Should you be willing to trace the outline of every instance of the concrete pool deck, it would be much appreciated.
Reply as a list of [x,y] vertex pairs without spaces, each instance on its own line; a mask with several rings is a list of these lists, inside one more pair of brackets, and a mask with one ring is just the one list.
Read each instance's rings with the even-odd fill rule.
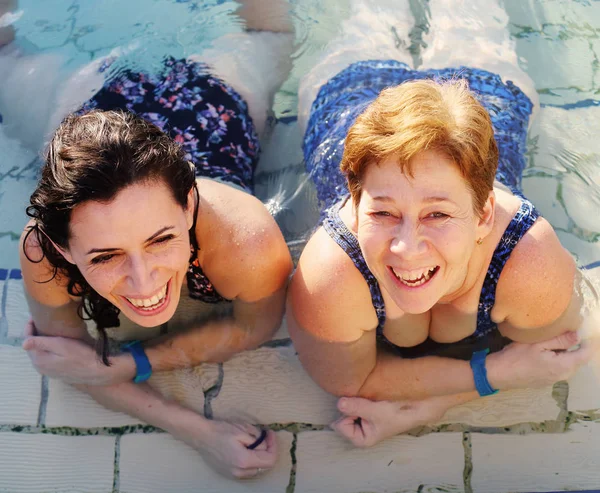
[[600,396],[598,380],[591,366],[583,368],[572,380],[541,389],[505,392],[452,409],[439,424],[411,431],[367,450],[354,449],[327,428],[336,415],[334,398],[317,387],[302,369],[283,325],[273,341],[256,350],[238,355],[226,363],[154,375],[150,382],[158,390],[192,408],[218,419],[247,418],[277,431],[281,455],[275,469],[258,479],[238,482],[222,478],[206,466],[197,452],[166,434],[128,416],[103,409],[88,396],[59,381],[40,376],[33,369],[25,352],[19,347],[21,331],[27,319],[19,270],[0,271],[2,301],[0,348],[0,491],[13,493],[64,492],[132,493],[195,492],[423,492],[444,491],[490,493],[592,490],[600,486]]

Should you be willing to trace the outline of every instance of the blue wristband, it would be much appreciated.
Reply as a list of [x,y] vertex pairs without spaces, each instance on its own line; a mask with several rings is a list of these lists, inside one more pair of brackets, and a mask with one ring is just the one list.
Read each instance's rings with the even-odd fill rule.
[[133,380],[134,383],[141,383],[146,381],[152,376],[152,367],[148,358],[140,342],[141,341],[131,341],[121,346],[122,351],[128,352],[133,356],[136,366],[136,375]]
[[480,396],[489,396],[498,393],[498,389],[493,389],[490,384],[487,377],[487,372],[485,364],[486,357],[489,352],[489,348],[484,350],[474,352],[470,361],[470,365],[473,372],[474,380],[476,389]]

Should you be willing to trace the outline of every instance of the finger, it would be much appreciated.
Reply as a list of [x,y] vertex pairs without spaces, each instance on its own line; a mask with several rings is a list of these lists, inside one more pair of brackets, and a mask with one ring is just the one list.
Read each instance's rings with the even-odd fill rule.
[[267,436],[267,430],[263,429],[261,432],[260,436],[252,443],[246,446],[247,449],[252,450],[256,449],[257,447],[263,443]]
[[256,477],[260,474],[258,468],[252,467],[254,468],[246,468],[248,469],[240,468],[235,468],[232,470],[232,474],[235,478],[240,479],[251,479]]
[[56,341],[53,341],[54,337],[36,336],[32,336],[34,337],[29,337],[23,342],[22,347],[27,351],[41,351],[52,352]]
[[549,340],[541,343],[539,343],[544,349],[551,350],[566,350],[574,346],[580,342],[580,338],[577,332],[568,331],[564,333]]
[[578,349],[560,354],[558,356],[567,361],[571,361],[576,367],[578,367],[590,361],[596,351],[597,347],[595,344],[585,341],[581,345]]
[[330,425],[334,431],[349,441],[356,447],[365,447],[365,435],[362,426],[362,419],[352,416],[346,416],[337,420]]
[[25,337],[35,336],[36,335],[36,331],[34,323],[32,319],[30,319],[27,323],[25,327],[24,334]]
[[239,438],[240,442],[247,448],[253,445],[255,449],[265,449],[267,445],[263,444],[265,437],[261,441],[262,430],[254,425],[246,424],[241,424],[237,425],[241,432]]
[[266,435],[265,442],[267,447],[266,450],[260,450],[256,449],[252,451],[248,451],[252,454],[250,465],[256,467],[264,469],[270,469],[275,465],[277,458],[277,442],[275,434],[272,430],[268,430]]
[[373,408],[373,401],[366,399],[358,397],[343,397],[338,400],[337,406],[339,411],[347,415],[362,416],[369,415]]

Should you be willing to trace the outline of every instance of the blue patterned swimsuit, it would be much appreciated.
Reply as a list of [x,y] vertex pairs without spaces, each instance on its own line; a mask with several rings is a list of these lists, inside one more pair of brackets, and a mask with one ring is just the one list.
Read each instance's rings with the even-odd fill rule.
[[[187,154],[186,158],[195,164],[197,176],[215,179],[232,184],[243,189],[249,193],[253,192],[253,178],[259,154],[259,142],[245,102],[237,92],[221,80],[211,75],[205,65],[167,57],[161,73],[153,75],[126,70],[118,73],[107,81],[102,89],[83,105],[80,114],[94,109],[107,110],[119,109],[132,112],[157,126],[182,146]],[[190,297],[210,303],[226,301],[215,289],[203,272],[197,257],[197,243],[192,236],[192,254],[187,275],[187,281]],[[101,70],[105,71],[113,60],[108,60]]]
[[[323,227],[329,235],[349,256],[368,284],[374,308],[378,317],[377,335],[378,341],[401,356],[411,358],[434,354],[454,358],[469,359],[473,351],[486,348],[496,352],[510,341],[502,336],[490,316],[495,300],[496,285],[505,264],[517,243],[534,223],[539,215],[533,205],[519,192],[525,161],[527,126],[533,105],[525,94],[511,82],[504,84],[499,76],[482,70],[466,68],[422,71],[414,71],[398,61],[366,61],[352,64],[322,87],[313,105],[303,147],[307,168],[316,185],[318,197],[323,207]],[[521,206],[506,229],[493,255],[480,295],[476,330],[471,336],[450,344],[438,343],[430,339],[414,347],[399,347],[388,341],[383,332],[386,316],[385,306],[379,285],[366,263],[357,240],[340,218],[339,211],[348,197],[346,182],[339,169],[345,136],[357,117],[377,96],[384,88],[397,85],[407,80],[424,79],[446,80],[463,77],[491,116],[499,151],[499,165],[496,178],[511,189],[521,200]]]

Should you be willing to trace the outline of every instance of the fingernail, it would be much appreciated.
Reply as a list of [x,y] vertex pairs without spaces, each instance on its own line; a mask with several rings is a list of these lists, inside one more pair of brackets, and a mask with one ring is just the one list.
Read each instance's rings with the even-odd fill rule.
[[345,398],[341,398],[338,403],[338,408],[343,411],[346,410],[347,406],[347,401]]

